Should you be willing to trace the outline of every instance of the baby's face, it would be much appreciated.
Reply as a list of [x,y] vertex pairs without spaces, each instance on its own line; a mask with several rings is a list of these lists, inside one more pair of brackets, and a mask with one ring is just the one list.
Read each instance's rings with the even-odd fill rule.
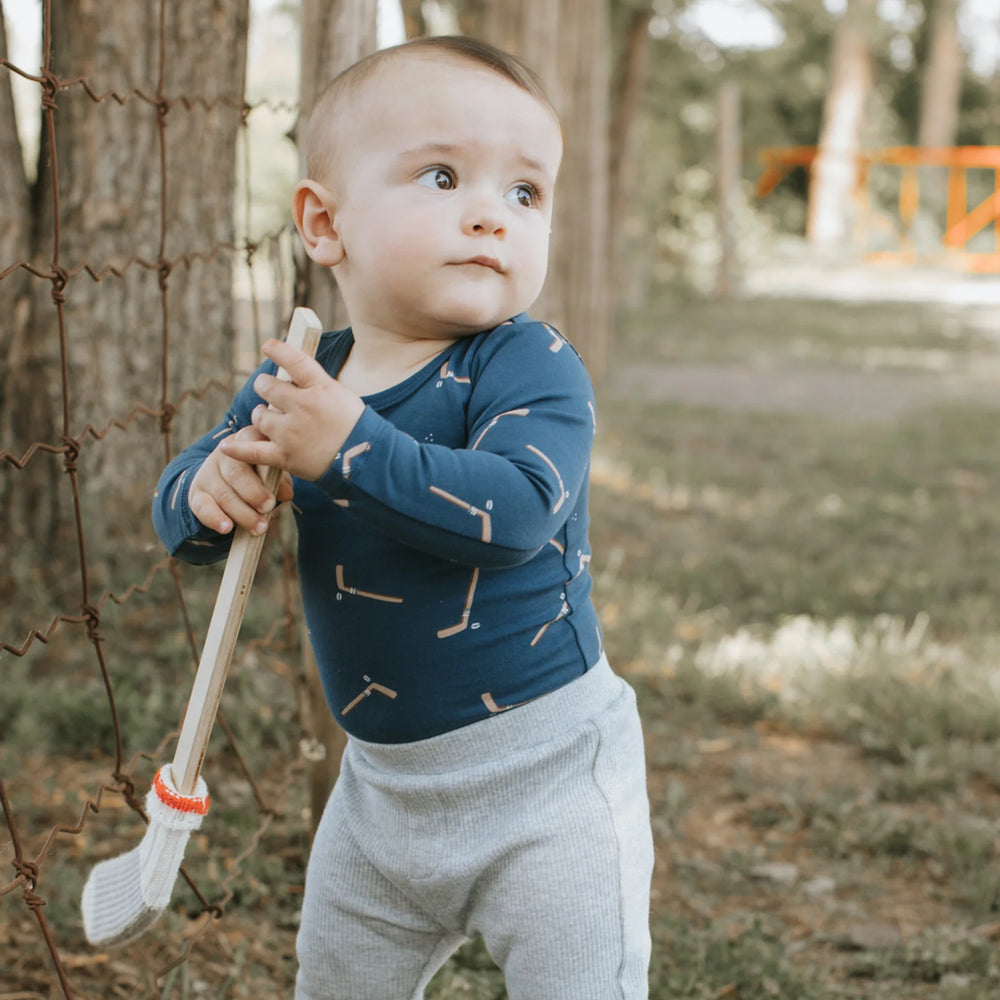
[[339,178],[334,182],[335,222],[345,254],[336,272],[353,325],[364,323],[409,336],[452,337],[487,329],[528,308],[539,295],[546,273],[554,184],[562,152],[561,130],[550,112],[530,94],[497,73],[466,60],[412,54],[385,64],[351,97],[349,128],[336,130],[348,137],[349,147],[337,150]]

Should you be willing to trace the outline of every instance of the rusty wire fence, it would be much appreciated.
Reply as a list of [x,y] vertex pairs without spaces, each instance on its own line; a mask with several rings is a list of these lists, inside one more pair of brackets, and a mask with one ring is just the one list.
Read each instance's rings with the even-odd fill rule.
[[[187,862],[166,915],[141,941],[114,952],[90,948],[83,937],[78,894],[93,863],[133,848],[143,836],[143,798],[156,767],[169,757],[219,578],[212,570],[186,570],[149,544],[131,581],[108,589],[88,547],[85,452],[115,448],[141,424],[160,427],[164,458],[173,452],[169,420],[190,398],[209,399],[220,416],[230,396],[230,372],[215,373],[171,398],[166,377],[150,380],[149,396],[101,429],[75,427],[71,402],[76,372],[67,364],[66,345],[74,333],[67,305],[82,282],[110,284],[135,268],[155,273],[162,302],[164,363],[173,332],[167,301],[176,260],[135,257],[124,270],[100,261],[66,261],[61,255],[59,163],[54,161],[52,258],[46,267],[26,259],[0,260],[0,282],[29,274],[32,284],[51,288],[50,329],[61,345],[62,434],[7,451],[0,426],[0,474],[13,489],[31,463],[58,462],[71,500],[63,533],[71,598],[57,605],[31,582],[38,576],[31,537],[18,546],[16,564],[3,568],[32,599],[0,613],[0,1000],[291,996],[295,920],[308,838],[303,770],[303,682],[291,518],[276,516],[205,771],[214,809],[187,849]],[[283,229],[186,254],[185,267],[229,254],[239,277],[240,357],[252,360],[255,343],[282,332],[292,303],[291,234]],[[43,0],[42,70],[2,59],[0,70],[33,84],[54,158],[60,94],[83,91],[98,106],[112,103],[85,78],[62,79],[50,70],[50,0]],[[162,145],[168,142],[166,122],[205,98],[134,90],[125,97],[146,104]],[[269,102],[249,102],[246,92],[218,97],[241,116],[243,173],[252,170],[247,131]],[[168,226],[173,210],[166,156],[161,156],[161,217]],[[250,183],[243,183],[243,211],[249,217]]]

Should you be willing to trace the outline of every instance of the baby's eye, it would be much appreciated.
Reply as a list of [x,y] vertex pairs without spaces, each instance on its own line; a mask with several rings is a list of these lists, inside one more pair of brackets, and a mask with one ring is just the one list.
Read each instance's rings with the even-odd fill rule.
[[537,206],[539,199],[539,195],[537,190],[532,184],[522,183],[516,185],[508,191],[506,198],[514,201],[523,208],[531,208]]
[[420,174],[417,178],[417,183],[430,188],[434,188],[440,190],[450,190],[456,187],[456,178],[454,174],[450,169],[442,167],[432,167]]

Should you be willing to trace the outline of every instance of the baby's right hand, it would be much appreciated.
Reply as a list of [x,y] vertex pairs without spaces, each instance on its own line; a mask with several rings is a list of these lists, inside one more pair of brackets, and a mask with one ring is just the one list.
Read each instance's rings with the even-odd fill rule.
[[[267,531],[267,516],[279,502],[290,500],[292,496],[292,481],[287,472],[283,473],[276,496],[267,489],[256,467],[227,456],[217,447],[206,459],[196,474],[190,486],[188,500],[191,511],[203,525],[224,535],[233,530],[234,523],[258,536]],[[236,433],[233,438],[248,442],[263,440],[263,435],[254,427],[246,427]]]

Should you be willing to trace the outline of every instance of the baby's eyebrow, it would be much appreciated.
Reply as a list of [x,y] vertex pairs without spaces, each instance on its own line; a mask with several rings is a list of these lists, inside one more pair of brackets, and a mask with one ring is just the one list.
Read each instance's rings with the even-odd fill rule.
[[432,142],[424,144],[418,147],[404,150],[398,154],[398,158],[402,159],[421,156],[431,154],[452,154],[462,148],[453,144]]
[[534,171],[547,175],[551,173],[548,167],[542,161],[523,155],[519,158],[525,166]]
[[[463,147],[458,144],[442,142],[429,142],[419,146],[401,151],[398,155],[398,159],[402,160],[431,155],[452,156],[462,151]],[[543,161],[521,154],[517,158],[525,167],[531,170],[549,176],[552,172]]]

